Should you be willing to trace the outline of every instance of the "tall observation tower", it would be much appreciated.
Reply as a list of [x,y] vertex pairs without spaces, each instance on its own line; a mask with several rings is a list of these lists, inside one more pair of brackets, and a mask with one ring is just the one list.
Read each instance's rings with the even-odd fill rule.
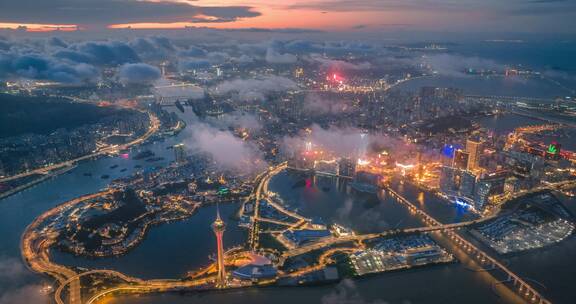
[[213,230],[216,236],[217,244],[217,264],[218,270],[217,283],[217,287],[221,288],[226,286],[226,276],[224,260],[223,241],[223,234],[225,230],[225,223],[221,218],[218,209],[216,219],[212,225]]

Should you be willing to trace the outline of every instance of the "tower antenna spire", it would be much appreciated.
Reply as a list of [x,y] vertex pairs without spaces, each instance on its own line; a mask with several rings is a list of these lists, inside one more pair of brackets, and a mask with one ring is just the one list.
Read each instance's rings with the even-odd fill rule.
[[217,216],[213,224],[212,223],[212,228],[215,234],[217,243],[217,266],[218,274],[216,282],[216,286],[219,288],[223,288],[227,286],[226,274],[225,265],[224,255],[223,240],[223,235],[226,226],[223,220],[221,219],[219,209],[219,204],[217,201]]

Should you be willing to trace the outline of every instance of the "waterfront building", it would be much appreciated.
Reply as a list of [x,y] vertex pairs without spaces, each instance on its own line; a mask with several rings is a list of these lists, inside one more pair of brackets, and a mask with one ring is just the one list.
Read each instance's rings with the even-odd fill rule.
[[454,156],[454,162],[453,166],[459,169],[465,170],[469,168],[468,167],[470,153],[459,149],[455,151]]
[[276,277],[277,273],[277,269],[271,264],[257,265],[253,264],[249,264],[241,267],[233,271],[232,275],[236,278],[243,280],[253,280],[272,279]]
[[506,171],[501,171],[488,175],[482,179],[477,183],[476,192],[474,198],[477,210],[481,210],[488,203],[491,196],[502,194],[504,193],[505,183],[508,172]]
[[482,180],[480,181],[479,181],[476,188],[476,192],[474,197],[475,209],[480,211],[484,209],[485,205],[487,204],[489,200],[491,184],[486,181]]
[[467,169],[472,171],[478,169],[481,152],[481,142],[476,140],[468,139],[466,143],[466,150],[469,154],[468,163]]
[[217,244],[217,266],[218,272],[216,285],[221,288],[227,286],[226,279],[226,275],[224,259],[223,238],[223,234],[225,230],[225,222],[221,219],[220,214],[218,209],[216,219],[212,225],[213,230],[216,236]]
[[440,190],[445,193],[449,193],[454,191],[457,189],[455,179],[456,173],[456,169],[452,167],[448,166],[444,166],[441,168],[440,181]]
[[459,191],[461,195],[466,197],[469,198],[473,198],[474,196],[474,192],[476,185],[476,175],[469,171],[462,171],[461,174],[460,185],[460,189]]

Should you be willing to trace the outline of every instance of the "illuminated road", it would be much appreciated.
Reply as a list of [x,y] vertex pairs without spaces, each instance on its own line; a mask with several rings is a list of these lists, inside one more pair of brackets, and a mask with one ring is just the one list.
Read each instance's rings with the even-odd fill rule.
[[[30,269],[36,272],[46,274],[55,278],[59,283],[54,296],[56,303],[61,304],[67,303],[74,304],[93,303],[111,293],[125,290],[136,291],[140,293],[174,290],[192,288],[209,284],[215,280],[215,276],[208,276],[210,266],[201,274],[205,277],[186,280],[144,280],[128,276],[113,270],[93,270],[82,273],[78,273],[71,268],[53,263],[50,259],[50,249],[59,233],[42,229],[46,220],[57,215],[82,202],[113,193],[109,190],[87,195],[69,201],[46,212],[34,220],[26,229],[21,238],[21,249],[23,258]],[[82,302],[80,278],[95,274],[101,274],[124,281],[127,285],[104,290],[93,296],[86,302]],[[68,300],[66,303],[62,298],[62,293],[68,285]]]
[[[26,229],[21,238],[21,248],[22,256],[29,268],[36,272],[43,273],[50,275],[58,281],[60,285],[66,284],[70,283],[69,299],[69,303],[77,304],[82,303],[79,278],[75,278],[78,274],[73,270],[64,266],[52,263],[49,257],[49,248],[55,242],[54,238],[58,235],[52,231],[52,235],[45,231],[39,232],[38,230],[45,221],[49,218],[57,215],[69,208],[84,201],[105,195],[111,194],[111,190],[97,193],[83,196],[67,202],[52,209],[46,212],[34,220]],[[56,300],[60,304],[64,302]]]
[[316,242],[286,251],[280,258],[280,265],[288,258],[301,255],[312,251],[328,247],[337,244],[355,241],[364,241],[377,238],[394,236],[395,235],[415,233],[421,233],[439,231],[445,232],[451,230],[456,229],[480,223],[495,218],[493,217],[488,217],[480,219],[464,222],[449,224],[414,228],[390,230],[379,233],[346,236],[342,237],[334,237],[326,238]]
[[[259,245],[259,233],[260,235],[259,226],[259,212],[260,200],[267,196],[268,190],[268,186],[269,182],[272,177],[288,167],[287,161],[271,168],[263,174],[258,176],[256,182],[256,186],[251,196],[254,200],[254,214],[251,227],[249,233],[249,247],[255,252]],[[263,193],[267,195],[263,197]]]
[[146,133],[140,137],[128,143],[121,145],[114,145],[103,148],[91,154],[86,155],[70,160],[56,164],[44,167],[18,174],[0,179],[0,183],[33,175],[38,174],[47,174],[51,171],[72,166],[77,163],[84,160],[107,154],[114,153],[142,143],[159,130],[160,126],[160,121],[153,113],[146,111],[149,117],[150,125]]
[[[84,201],[105,195],[109,195],[113,192],[109,190],[98,193],[82,196],[51,209],[34,220],[26,229],[21,240],[22,255],[28,266],[34,271],[47,274],[55,278],[58,284],[54,297],[57,304],[67,303],[61,298],[63,293],[68,287],[68,303],[73,304],[95,303],[114,293],[141,293],[173,291],[202,287],[212,288],[216,278],[214,272],[214,264],[198,270],[186,279],[178,280],[145,280],[128,276],[113,270],[94,270],[78,273],[71,268],[53,263],[50,259],[49,249],[55,242],[58,235],[55,231],[42,229],[45,221]],[[330,258],[334,253],[341,252],[349,253],[361,250],[363,241],[400,234],[433,232],[439,231],[445,234],[453,243],[481,265],[491,269],[496,269],[506,273],[516,293],[529,302],[546,304],[550,303],[525,281],[502,264],[473,245],[458,234],[457,229],[489,220],[496,216],[484,217],[476,220],[449,224],[442,224],[392,189],[386,188],[390,195],[407,208],[414,215],[420,217],[427,226],[415,228],[390,230],[379,233],[326,238],[304,246],[286,251],[279,259],[280,266],[288,258],[325,248],[319,258],[318,263],[291,273],[280,273],[279,277],[297,277],[304,274],[322,269],[331,262]],[[301,226],[310,223],[308,219],[284,208],[269,197],[268,184],[271,178],[287,168],[287,163],[283,163],[262,174],[256,179],[256,185],[250,197],[255,200],[255,212],[250,233],[253,249],[258,248],[259,222],[271,222],[291,227]],[[101,275],[124,282],[118,285],[103,289],[90,297],[86,302],[82,301],[80,278],[92,275]],[[258,211],[259,202],[265,200],[275,209],[297,219],[296,223],[289,223],[260,217]],[[242,256],[245,252],[233,253],[236,248],[226,252],[226,263]],[[348,242],[356,242],[351,247],[327,248],[333,245]],[[555,186],[571,185],[575,182],[556,184]],[[261,284],[274,283],[273,279]]]
[[[286,251],[280,258],[278,264],[282,265],[287,258],[301,255],[305,253],[324,248],[337,244],[349,242],[359,242],[375,238],[410,233],[420,233],[438,231],[443,233],[459,248],[466,252],[468,256],[477,261],[480,265],[499,270],[506,274],[513,286],[512,290],[524,300],[533,303],[550,304],[541,294],[525,281],[501,263],[460,236],[455,230],[464,227],[493,219],[497,215],[485,216],[476,220],[450,224],[443,224],[431,216],[414,204],[389,187],[385,187],[387,191],[413,214],[419,217],[427,226],[416,228],[391,230],[376,234],[354,235],[342,237],[333,237],[325,238],[313,243]],[[263,175],[262,179],[258,181],[255,192],[256,205],[258,205],[261,199],[265,199],[270,205],[279,211],[302,221],[307,219],[281,206],[268,197],[268,184],[270,179],[288,166],[285,163],[271,169]],[[287,275],[296,276],[318,270],[325,266],[323,261],[317,264]],[[532,190],[536,191],[570,185],[574,185],[574,181],[564,182],[546,185]],[[256,211],[254,218],[251,234],[253,239],[257,239],[259,233],[257,224],[260,218]],[[339,249],[333,248],[324,253],[324,257],[333,250]],[[518,193],[515,197],[528,194],[526,193]]]

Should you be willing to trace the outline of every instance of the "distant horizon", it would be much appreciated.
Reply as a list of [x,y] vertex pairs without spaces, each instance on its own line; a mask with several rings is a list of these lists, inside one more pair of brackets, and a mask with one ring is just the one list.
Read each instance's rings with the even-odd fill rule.
[[148,0],[144,1],[126,0],[81,1],[63,0],[46,1],[36,0],[24,0],[5,3],[0,6],[0,28],[16,29],[23,26],[32,31],[72,30],[78,28],[97,31],[122,28],[157,29],[176,29],[188,27],[202,27],[218,29],[245,29],[254,28],[274,30],[290,28],[313,30],[348,32],[370,32],[394,29],[470,32],[485,31],[502,32],[536,32],[553,34],[560,33],[576,33],[576,2],[563,0],[514,0],[510,1],[434,0],[422,1],[408,0],[318,0],[314,1],[290,0],[274,2],[259,0],[244,1],[236,0]]

